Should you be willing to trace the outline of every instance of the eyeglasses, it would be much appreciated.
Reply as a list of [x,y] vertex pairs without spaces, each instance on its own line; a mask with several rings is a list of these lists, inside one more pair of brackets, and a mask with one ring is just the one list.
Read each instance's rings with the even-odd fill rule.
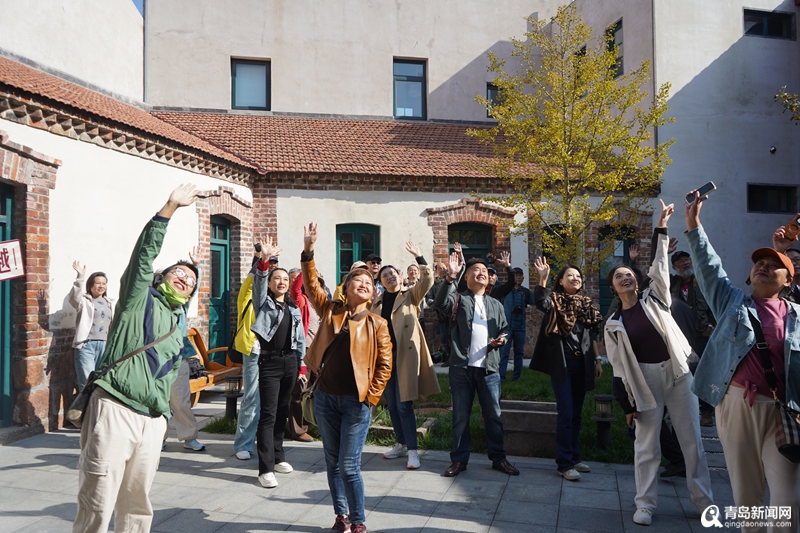
[[181,268],[176,268],[170,272],[174,273],[181,280],[189,287],[194,287],[196,283],[195,279],[189,276],[186,271]]

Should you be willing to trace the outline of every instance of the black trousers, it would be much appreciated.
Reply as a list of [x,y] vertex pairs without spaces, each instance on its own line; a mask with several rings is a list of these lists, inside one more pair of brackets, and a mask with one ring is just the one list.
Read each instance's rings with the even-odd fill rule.
[[285,454],[283,448],[283,442],[292,392],[294,388],[298,373],[297,359],[294,354],[287,356],[266,356],[262,354],[259,358],[259,381],[260,413],[257,434],[257,448],[259,463],[259,475],[274,471],[274,465],[285,461]]

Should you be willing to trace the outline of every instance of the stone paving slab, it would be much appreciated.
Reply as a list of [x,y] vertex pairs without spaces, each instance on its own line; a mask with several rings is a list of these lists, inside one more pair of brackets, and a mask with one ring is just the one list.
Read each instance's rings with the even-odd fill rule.
[[[420,451],[422,469],[409,472],[403,459],[386,460],[381,456],[385,448],[366,446],[362,458],[366,506],[366,522],[370,532],[413,533],[461,532],[466,533],[557,533],[642,531],[632,521],[635,484],[632,466],[589,463],[593,470],[576,483],[563,480],[557,473],[552,459],[509,457],[509,461],[520,469],[522,475],[509,477],[492,469],[485,455],[472,455],[467,470],[454,479],[441,476],[450,461],[448,451]],[[152,531],[156,533],[247,533],[287,531],[309,533],[324,533],[334,522],[321,443],[285,442],[287,459],[296,469],[289,475],[278,475],[278,488],[262,489],[257,480],[257,458],[241,461],[233,455],[232,436],[201,433],[199,438],[208,448],[203,452],[186,451],[175,439],[172,431],[151,491],[154,514]],[[0,533],[13,532],[57,533],[70,531],[76,510],[79,433],[75,430],[62,430],[0,447]],[[659,506],[648,532],[692,533],[703,530],[689,496],[684,477],[659,480]],[[729,478],[726,471],[712,471],[712,486],[718,506],[731,505]],[[224,402],[200,403],[201,426],[222,410]]]

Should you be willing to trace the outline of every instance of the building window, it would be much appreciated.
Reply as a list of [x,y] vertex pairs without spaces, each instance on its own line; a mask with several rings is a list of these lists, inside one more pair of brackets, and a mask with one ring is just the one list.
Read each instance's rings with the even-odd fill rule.
[[762,185],[748,184],[748,212],[775,213],[793,213],[797,212],[797,186]]
[[231,63],[232,79],[232,109],[271,110],[271,74],[270,61],[259,61],[232,59]]
[[623,49],[623,29],[622,18],[619,21],[609,27],[608,32],[613,39],[614,40],[609,39],[609,50],[613,50],[616,45],[617,48],[617,57],[615,78],[621,76],[624,72]]
[[448,226],[448,253],[454,252],[453,244],[457,242],[461,244],[463,254],[466,261],[472,258],[486,258],[486,254],[492,251],[492,226],[475,223],[457,223]]
[[794,15],[790,13],[770,12],[744,9],[744,35],[795,40],[794,19]]
[[337,284],[344,280],[354,262],[359,261],[364,261],[368,255],[373,254],[380,255],[380,227],[367,224],[342,224],[336,226],[337,278]]
[[[503,100],[498,87],[491,83],[487,83],[486,88],[486,97],[489,101],[490,105],[498,104],[502,104]],[[487,118],[492,118],[490,114],[487,108]]]
[[614,297],[607,282],[607,276],[609,271],[615,266],[619,264],[630,265],[631,263],[629,252],[631,246],[635,244],[636,228],[628,226],[624,228],[622,232],[612,230],[608,225],[599,229],[598,234],[598,238],[601,250],[605,250],[609,247],[613,247],[613,252],[600,264],[598,281],[600,312],[605,315],[610,307]]
[[394,80],[394,117],[404,119],[426,119],[426,95],[425,62],[419,61],[399,60],[395,59],[393,68]]

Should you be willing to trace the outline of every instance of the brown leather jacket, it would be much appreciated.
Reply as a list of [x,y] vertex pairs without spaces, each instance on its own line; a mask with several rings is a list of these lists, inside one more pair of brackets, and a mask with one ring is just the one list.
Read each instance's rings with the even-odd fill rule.
[[[378,315],[366,312],[356,320],[349,320],[351,356],[360,402],[367,400],[373,405],[377,404],[391,375],[392,369],[392,345],[387,321]],[[327,292],[320,286],[312,254],[302,253],[301,262],[305,292],[312,306],[320,318],[319,328],[312,344],[307,350],[304,361],[309,371],[318,374],[323,354],[341,329],[348,314],[346,307],[339,301],[328,301]]]

